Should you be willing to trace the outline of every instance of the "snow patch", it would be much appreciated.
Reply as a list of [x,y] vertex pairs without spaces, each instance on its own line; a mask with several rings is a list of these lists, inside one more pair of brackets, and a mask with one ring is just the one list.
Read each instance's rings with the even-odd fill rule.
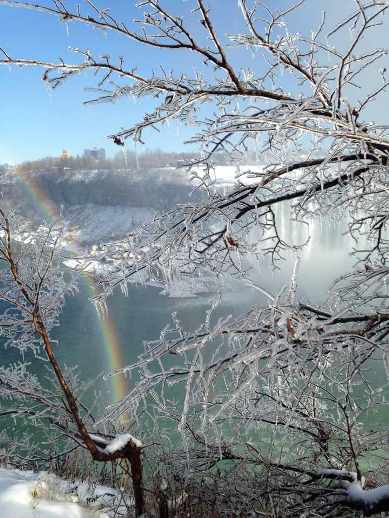
[[2,517],[17,518],[107,518],[109,515],[104,512],[99,512],[81,507],[79,504],[71,501],[72,499],[59,492],[55,493],[51,490],[45,478],[45,474],[37,474],[29,471],[25,472],[17,470],[0,469],[0,508]]
[[52,474],[45,472],[35,473],[31,471],[23,471],[12,469],[0,468],[0,518],[123,518],[128,515],[128,509],[135,507],[133,499],[118,490],[88,482],[76,481],[72,482],[61,479]]

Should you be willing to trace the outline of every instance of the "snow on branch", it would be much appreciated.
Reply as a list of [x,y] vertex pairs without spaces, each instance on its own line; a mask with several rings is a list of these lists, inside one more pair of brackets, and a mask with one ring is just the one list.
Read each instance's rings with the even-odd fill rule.
[[389,511],[389,484],[370,489],[364,489],[365,480],[362,476],[362,480],[357,480],[357,474],[343,469],[339,470],[329,468],[331,469],[322,469],[320,472],[321,477],[329,479],[342,481],[342,486],[346,492],[346,501],[347,505],[356,510],[363,511],[366,516],[369,516],[381,512]]
[[111,441],[105,446],[105,452],[112,454],[124,449],[127,446],[139,448],[139,449],[143,447],[143,443],[129,433],[122,433],[124,434],[119,434]]

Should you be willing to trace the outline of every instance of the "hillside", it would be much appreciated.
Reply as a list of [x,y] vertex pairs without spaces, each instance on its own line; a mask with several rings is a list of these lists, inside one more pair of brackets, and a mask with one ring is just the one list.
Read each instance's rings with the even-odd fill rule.
[[21,215],[37,223],[50,222],[59,217],[77,231],[79,241],[90,244],[124,236],[133,229],[151,218],[155,213],[183,202],[189,198],[194,199],[199,198],[199,192],[193,192],[189,173],[175,168],[164,168],[142,171],[98,169],[92,170],[53,169],[49,170],[25,172],[21,174],[11,169],[0,174],[0,193]]

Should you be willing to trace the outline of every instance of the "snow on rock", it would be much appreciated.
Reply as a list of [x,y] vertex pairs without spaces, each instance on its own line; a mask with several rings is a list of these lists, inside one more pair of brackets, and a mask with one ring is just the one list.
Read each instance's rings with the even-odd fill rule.
[[130,434],[128,433],[122,433],[124,434],[119,434],[105,447],[105,451],[109,453],[114,453],[122,449],[129,443],[133,443],[136,447],[140,448],[143,446],[142,442]]

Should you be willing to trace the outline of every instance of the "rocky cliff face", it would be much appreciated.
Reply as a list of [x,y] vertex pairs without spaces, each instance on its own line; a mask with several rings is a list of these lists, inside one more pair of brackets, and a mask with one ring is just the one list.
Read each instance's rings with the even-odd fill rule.
[[155,209],[162,209],[183,201],[190,194],[191,188],[189,180],[181,173],[170,170],[158,170],[132,173],[127,171],[96,170],[92,171],[54,170],[30,173],[24,173],[22,177],[11,171],[0,176],[0,189],[4,195],[17,199],[25,197],[27,191],[32,189],[40,193],[39,196],[49,200],[56,206],[63,206],[67,207],[77,205],[92,204],[106,206],[134,206],[151,207]]
[[[47,209],[52,212],[53,207],[77,231],[80,241],[86,243],[94,243],[123,236],[152,217],[155,213],[187,200],[192,191],[192,186],[184,173],[171,169],[167,169],[139,172],[101,170],[77,171],[64,169],[27,173],[19,176],[14,170],[0,174],[0,195],[24,216],[39,223],[47,217]],[[191,199],[196,198],[200,194],[192,194]]]

